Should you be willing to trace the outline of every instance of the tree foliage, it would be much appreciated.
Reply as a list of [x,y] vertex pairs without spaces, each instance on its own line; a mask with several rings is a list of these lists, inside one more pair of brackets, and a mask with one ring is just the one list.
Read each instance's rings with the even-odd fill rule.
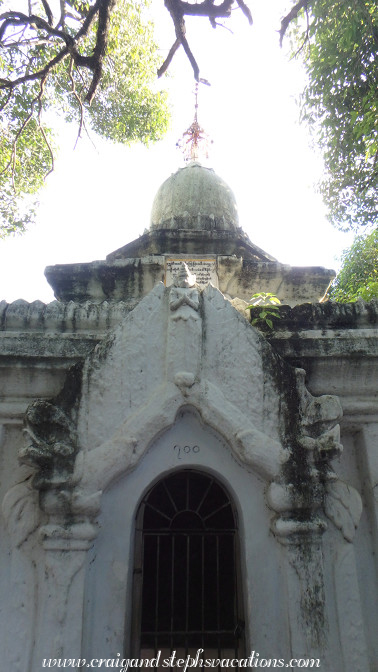
[[306,13],[305,22],[300,21],[294,31],[294,46],[303,57],[309,80],[302,96],[302,116],[310,125],[323,152],[325,167],[325,176],[320,186],[325,201],[328,207],[330,221],[340,229],[357,230],[376,221],[378,208],[378,3],[374,0],[300,0],[293,9],[290,19],[281,27],[281,38],[291,20]]
[[104,137],[118,142],[128,143],[138,140],[147,143],[161,138],[167,129],[169,117],[166,93],[152,91],[158,65],[158,51],[153,39],[153,26],[143,19],[142,7],[138,0],[119,0],[116,6],[113,0],[63,0],[54,8],[60,11],[55,19],[47,0],[29,0],[27,12],[4,9],[0,17],[0,187],[2,194],[0,205],[0,235],[22,229],[32,218],[34,213],[29,201],[23,202],[20,195],[35,194],[42,185],[45,177],[54,167],[55,140],[48,122],[50,113],[54,112],[67,121],[77,121],[79,137],[86,123],[95,131]]
[[[34,215],[29,200],[22,206],[21,195],[35,194],[54,165],[55,141],[47,112],[54,111],[66,120],[77,122],[80,136],[86,123],[103,137],[119,142],[152,141],[162,137],[168,125],[167,101],[163,92],[153,93],[155,74],[162,75],[168,68],[178,48],[182,46],[190,62],[196,80],[200,82],[200,70],[186,35],[185,16],[196,16],[208,19],[214,29],[219,19],[229,17],[233,9],[239,8],[252,24],[252,16],[244,0],[200,0],[196,2],[181,0],[163,0],[172,19],[175,38],[164,63],[159,64],[151,26],[143,19],[144,1],[134,0],[0,0],[0,148],[0,234],[22,229]],[[324,155],[326,174],[321,186],[331,221],[340,228],[356,229],[376,221],[378,180],[378,5],[376,0],[295,0],[281,23],[280,39],[291,26],[296,48],[305,58],[308,81],[302,100],[302,113],[313,129]]]
[[237,5],[252,24],[252,17],[243,0],[224,0],[218,5],[211,0],[194,3],[177,0],[165,0],[165,5],[171,16],[175,32],[175,40],[163,64],[159,64],[151,24],[144,21],[143,12],[146,0],[20,0],[0,0],[0,109],[0,187],[3,197],[0,203],[0,236],[23,228],[34,216],[29,202],[23,204],[20,198],[22,194],[35,194],[54,165],[55,143],[46,113],[53,110],[66,120],[78,122],[80,136],[86,122],[101,136],[118,142],[153,141],[162,137],[168,125],[168,112],[166,96],[163,92],[153,93],[154,80],[165,72],[178,48],[182,46],[192,66],[195,79],[199,81],[199,68],[186,37],[185,15],[204,17],[216,28],[218,18],[227,18]]
[[360,297],[367,301],[378,297],[378,231],[377,229],[366,235],[360,235],[356,237],[351,247],[344,252],[342,259],[343,262],[342,267],[333,284],[329,293],[329,298],[334,301],[341,302],[354,301]]
[[[253,295],[250,300],[251,301],[250,305],[246,306],[246,309],[251,309],[251,323],[258,328],[264,327],[262,328],[268,327],[269,329],[273,329],[274,323],[275,320],[280,319],[279,311],[278,307],[281,303],[277,296],[271,293],[261,292]],[[258,306],[259,310],[255,310]]]

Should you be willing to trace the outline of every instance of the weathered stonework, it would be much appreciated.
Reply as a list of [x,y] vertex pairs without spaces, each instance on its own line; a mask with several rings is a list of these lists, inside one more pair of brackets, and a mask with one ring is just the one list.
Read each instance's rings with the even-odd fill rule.
[[[214,475],[232,495],[239,524],[246,653],[254,649],[264,658],[319,658],[326,672],[372,672],[378,668],[377,608],[378,507],[377,304],[296,304],[296,298],[308,292],[314,301],[315,286],[328,272],[317,272],[303,285],[308,268],[297,273],[278,264],[245,239],[235,223],[226,230],[161,231],[158,227],[103,262],[50,269],[47,273],[62,301],[0,303],[0,480],[2,552],[0,566],[1,651],[4,668],[17,672],[40,672],[43,659],[115,658],[118,652],[130,655],[133,614],[136,606],[132,588],[136,512],[144,495],[160,477],[186,469]],[[294,307],[282,305],[275,329],[258,330],[251,325],[244,301],[257,291],[272,291],[280,287]],[[191,239],[201,250],[198,257],[215,259],[219,287],[201,286],[184,262],[172,284],[163,284],[166,258],[192,258]],[[157,244],[152,256],[137,258],[137,248]],[[229,253],[229,245],[240,245],[240,256]],[[181,251],[168,247],[175,235]],[[210,246],[213,234],[219,249]]]
[[[223,233],[218,234],[217,246],[206,246],[206,232],[194,231],[205,235],[198,236],[198,244],[194,245],[185,237],[182,245],[171,247],[162,247],[165,253],[158,253],[148,246],[148,255],[136,258],[125,256],[140,251],[123,249],[116,258],[109,254],[108,260],[82,264],[58,265],[46,268],[45,274],[54,291],[56,298],[62,301],[86,302],[123,301],[134,303],[147,295],[158,281],[164,282],[166,278],[166,265],[172,257],[181,258],[183,262],[197,255],[200,259],[205,248],[207,259],[211,254],[216,265],[217,283],[220,290],[231,298],[239,298],[249,302],[250,296],[258,291],[274,293],[280,298],[281,302],[293,306],[306,301],[321,301],[334,275],[333,271],[316,267],[312,268],[292,267],[281,264],[274,260],[261,260],[260,250],[251,245],[246,246],[244,242],[240,249],[233,244],[229,249],[224,244]],[[225,232],[228,243],[229,232]],[[153,233],[143,237],[152,237]]]

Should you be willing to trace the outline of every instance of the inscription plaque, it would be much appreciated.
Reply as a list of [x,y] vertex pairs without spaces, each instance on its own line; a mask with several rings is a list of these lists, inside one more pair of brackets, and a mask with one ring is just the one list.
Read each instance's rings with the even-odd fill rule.
[[196,275],[196,283],[202,288],[206,286],[210,281],[215,287],[218,287],[218,279],[216,271],[216,260],[207,258],[180,258],[166,258],[165,263],[165,285],[168,286],[172,284],[175,276],[180,272],[182,263],[185,262],[192,273]]

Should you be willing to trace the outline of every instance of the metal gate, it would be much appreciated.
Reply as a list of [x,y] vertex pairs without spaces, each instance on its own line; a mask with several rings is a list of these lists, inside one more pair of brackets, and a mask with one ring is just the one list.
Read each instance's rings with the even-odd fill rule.
[[156,655],[158,651],[168,654],[175,650],[178,654],[195,654],[198,649],[204,649],[203,657],[241,658],[244,651],[244,628],[240,595],[240,581],[237,526],[236,516],[230,499],[224,488],[211,475],[191,470],[184,470],[170,475],[157,483],[143,499],[137,515],[135,567],[134,572],[134,607],[135,627],[134,631],[135,655],[142,657]]

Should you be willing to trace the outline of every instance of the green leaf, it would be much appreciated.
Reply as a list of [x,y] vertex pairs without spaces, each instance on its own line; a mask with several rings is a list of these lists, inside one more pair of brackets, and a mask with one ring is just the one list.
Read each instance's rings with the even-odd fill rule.
[[306,22],[292,32],[295,52],[305,43],[309,33],[311,41],[308,47],[300,50],[307,73],[307,83],[301,97],[301,118],[309,125],[314,141],[322,150],[324,162],[324,175],[319,188],[327,207],[330,221],[339,228],[357,230],[361,227],[369,227],[376,221],[378,213],[378,91],[377,87],[378,75],[377,42],[378,30],[378,5],[376,0],[359,0],[353,3],[353,8],[341,0],[309,0],[308,5],[310,24],[308,29]]
[[[104,138],[127,144],[138,142],[150,143],[162,138],[167,130],[170,116],[166,93],[157,89],[156,73],[160,56],[153,34],[153,26],[145,20],[144,11],[146,5],[136,0],[119,0],[111,12],[107,50],[104,56],[102,76],[95,96],[90,107],[84,100],[93,76],[89,68],[72,65],[69,53],[50,70],[43,86],[37,80],[24,81],[14,88],[8,101],[8,88],[0,89],[0,187],[2,198],[0,205],[0,237],[16,231],[22,232],[35,216],[37,196],[52,165],[52,153],[56,153],[57,143],[51,131],[44,123],[44,112],[54,112],[69,122],[76,121],[79,125],[83,112],[87,127]],[[43,70],[57,56],[62,46],[55,35],[46,40],[46,33],[33,24],[25,31],[19,31],[14,38],[14,46],[6,44],[7,32],[3,33],[0,54],[0,79],[13,80],[26,73]],[[66,6],[64,0],[60,3],[72,16],[72,6],[78,13],[77,19],[69,19],[70,23],[65,29],[73,36],[85,20],[85,16],[91,3],[86,0],[76,0]],[[91,57],[96,43],[97,23],[93,22],[87,34],[80,38],[76,46],[82,57]],[[33,3],[33,12],[45,19],[43,6]],[[34,208],[27,209],[25,198],[34,194]]]
[[378,230],[376,229],[367,235],[361,235],[356,237],[351,247],[344,251],[342,258],[342,266],[329,291],[329,298],[334,301],[342,302],[349,301],[355,301],[359,296],[366,300],[370,300],[373,298],[378,298]]

